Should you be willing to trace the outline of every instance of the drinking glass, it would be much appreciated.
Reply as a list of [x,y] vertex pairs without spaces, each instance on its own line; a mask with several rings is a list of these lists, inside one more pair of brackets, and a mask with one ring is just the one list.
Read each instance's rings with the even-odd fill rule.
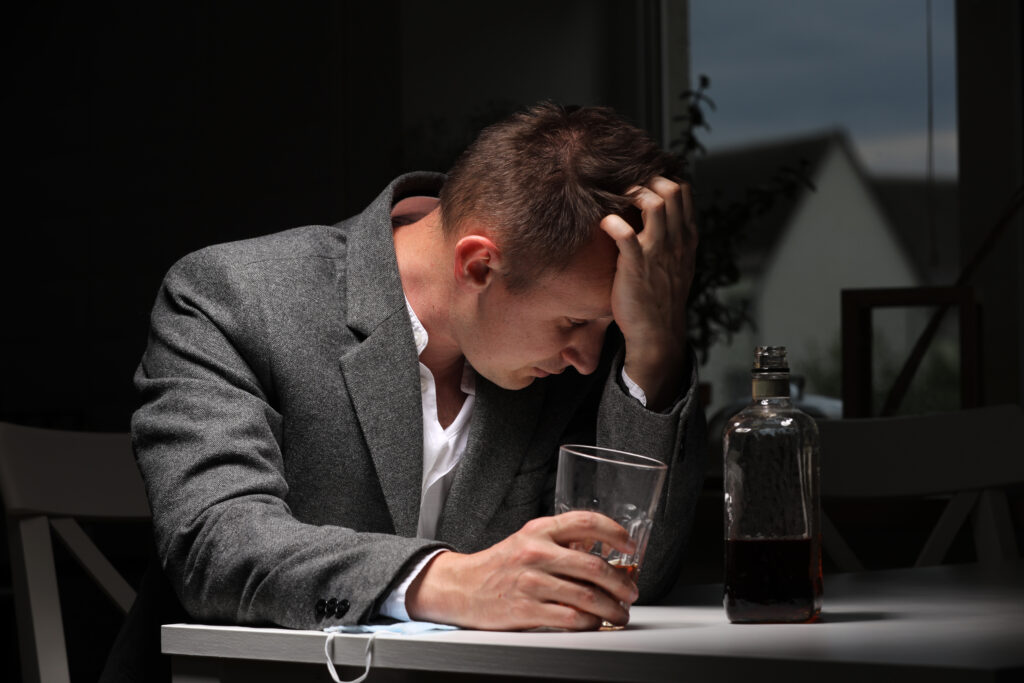
[[[597,446],[568,444],[560,447],[555,492],[555,512],[559,514],[573,510],[587,510],[601,513],[622,525],[637,544],[633,554],[624,554],[599,541],[573,542],[571,548],[599,555],[613,566],[627,572],[633,581],[637,580],[667,470],[666,464],[650,457]],[[602,629],[615,628],[611,623],[603,622]]]

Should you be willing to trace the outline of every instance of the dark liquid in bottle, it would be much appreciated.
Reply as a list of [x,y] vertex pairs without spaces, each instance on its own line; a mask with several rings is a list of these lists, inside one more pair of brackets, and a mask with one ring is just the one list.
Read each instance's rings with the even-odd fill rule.
[[820,542],[812,543],[811,539],[726,540],[726,570],[724,604],[728,618],[733,622],[814,622],[820,614],[822,589]]

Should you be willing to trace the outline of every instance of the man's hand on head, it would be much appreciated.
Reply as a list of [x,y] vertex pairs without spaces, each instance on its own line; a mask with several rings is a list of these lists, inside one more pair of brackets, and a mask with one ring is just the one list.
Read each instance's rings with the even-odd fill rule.
[[406,596],[406,608],[411,618],[487,630],[519,630],[543,627],[583,630],[598,628],[602,620],[621,625],[628,622],[628,607],[639,597],[636,586],[626,573],[615,569],[600,557],[569,548],[570,544],[600,541],[622,552],[633,552],[635,545],[624,528],[609,518],[594,512],[574,511],[559,515],[531,520],[519,531],[486,550],[473,554],[445,552],[436,556],[411,585]]
[[602,220],[600,226],[617,244],[619,253],[612,291],[612,312],[625,340],[625,372],[645,391],[648,408],[659,411],[671,403],[685,380],[683,376],[686,356],[686,304],[695,268],[695,257],[698,238],[690,187],[658,176],[645,186],[632,189],[633,202],[642,212],[643,228],[638,234],[620,215],[609,215]]

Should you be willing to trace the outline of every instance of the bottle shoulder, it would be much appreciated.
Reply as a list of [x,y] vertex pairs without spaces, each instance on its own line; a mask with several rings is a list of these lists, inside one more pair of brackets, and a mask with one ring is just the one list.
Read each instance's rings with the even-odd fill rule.
[[788,399],[762,399],[753,401],[727,421],[725,428],[727,432],[740,428],[746,431],[756,427],[772,427],[792,429],[817,434],[818,430],[815,420],[809,415],[798,408]]

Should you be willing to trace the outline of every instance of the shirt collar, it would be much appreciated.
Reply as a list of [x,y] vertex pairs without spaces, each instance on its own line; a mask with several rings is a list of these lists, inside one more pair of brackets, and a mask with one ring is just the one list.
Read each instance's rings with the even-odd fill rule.
[[419,319],[411,305],[407,297],[405,297],[405,304],[410,320],[417,351],[417,356],[421,355],[427,346],[429,341],[429,337],[427,331]]
[[[409,316],[417,352],[417,356],[420,356],[427,346],[429,342],[429,336],[427,331],[420,321],[407,297],[405,297],[406,308]],[[475,384],[476,374],[469,363],[465,360],[461,386],[462,391],[468,395],[475,396]]]

